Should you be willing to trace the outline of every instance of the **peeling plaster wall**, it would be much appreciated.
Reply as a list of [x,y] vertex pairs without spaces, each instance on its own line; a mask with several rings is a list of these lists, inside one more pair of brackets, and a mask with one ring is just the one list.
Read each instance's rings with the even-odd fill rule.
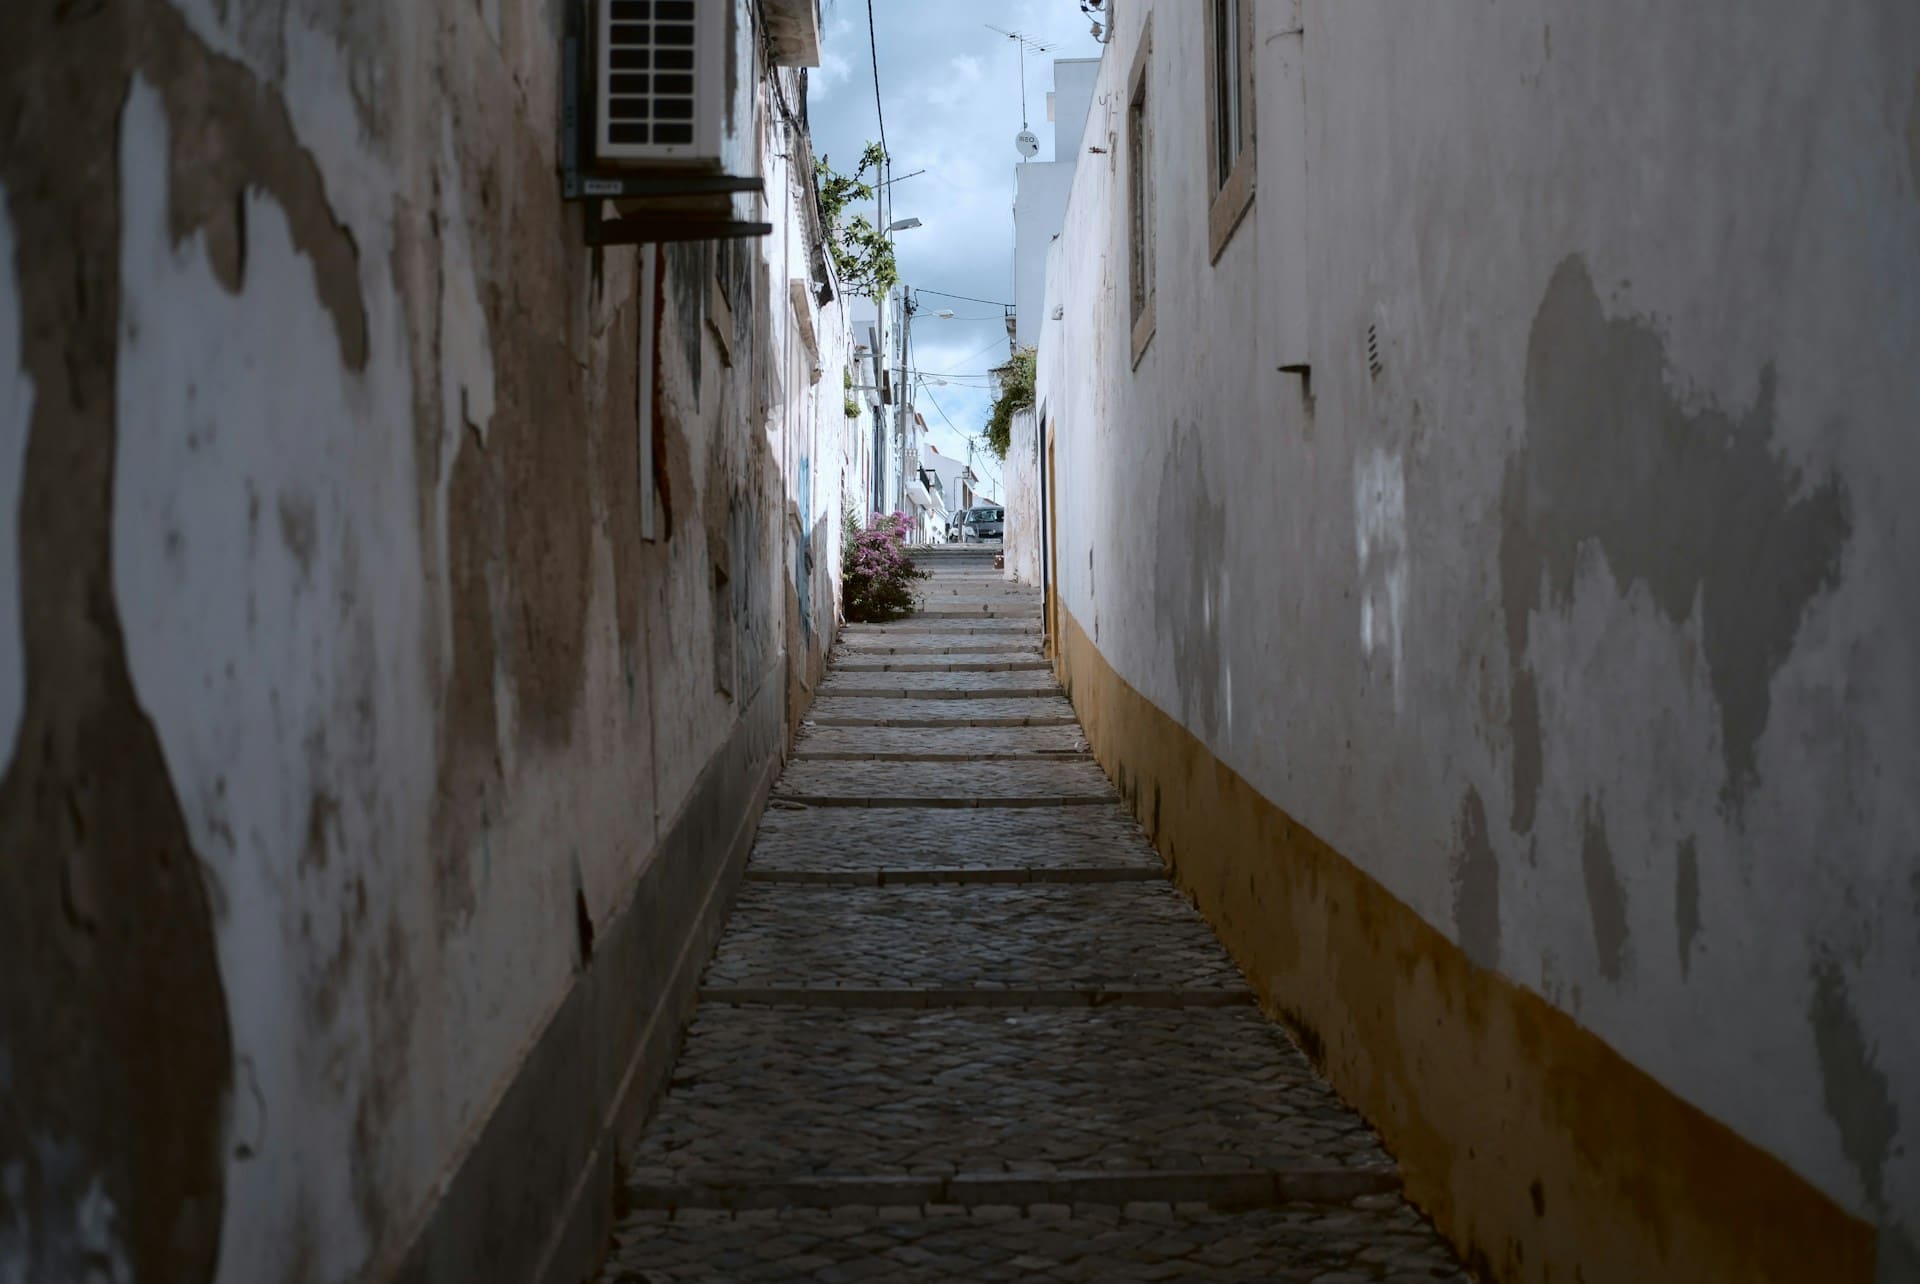
[[[1920,12],[1903,3],[1590,6],[1563,0],[1410,7],[1377,0],[1254,5],[1258,195],[1216,264],[1207,263],[1203,28],[1199,6],[1142,2],[1121,7],[1085,134],[1114,153],[1081,165],[1050,267],[1038,390],[1056,432],[1060,603],[1123,680],[1197,736],[1211,754],[1490,970],[1545,998],[1673,1093],[1771,1154],[1880,1233],[1882,1278],[1920,1270],[1920,1030],[1911,1017],[1920,971],[1920,551],[1910,497],[1920,477],[1913,353],[1920,352]],[[1150,18],[1157,332],[1133,370],[1126,323],[1125,76]]]
[[1006,513],[1003,572],[1006,579],[1037,585],[1041,582],[1040,549],[1042,504],[1039,486],[1039,471],[1037,411],[1031,408],[1013,413],[1010,421],[1009,448],[1002,469],[1005,488],[1004,509]]
[[[0,66],[0,558],[0,1093],[0,1278],[216,1279],[474,1278],[444,1247],[497,1234],[485,1270],[578,1275],[610,1203],[608,1133],[643,1115],[765,791],[832,637],[837,597],[841,390],[811,383],[788,281],[811,278],[813,228],[803,128],[775,110],[802,97],[794,72],[765,67],[753,5],[734,10],[740,57],[727,144],[737,172],[767,174],[765,241],[588,250],[557,182],[563,6],[336,6],[293,0],[138,0],[10,16]],[[639,436],[640,318],[656,318],[651,446]],[[827,370],[846,359],[843,313],[803,303]],[[655,537],[641,532],[640,449],[653,452]],[[708,313],[717,287],[734,312],[726,335]]]

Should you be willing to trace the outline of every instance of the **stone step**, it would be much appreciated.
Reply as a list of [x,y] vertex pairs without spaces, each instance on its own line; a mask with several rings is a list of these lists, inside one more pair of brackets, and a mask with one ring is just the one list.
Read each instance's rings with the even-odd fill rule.
[[697,994],[702,1003],[759,1006],[803,1006],[874,1010],[918,1010],[952,1008],[1088,1008],[1098,1007],[1211,1008],[1253,1005],[1256,996],[1247,987],[1186,989],[1181,987],[1108,985],[997,987],[975,986],[790,986],[751,984],[739,986],[702,987]]
[[930,732],[904,727],[843,727],[803,726],[795,744],[794,759],[879,759],[893,761],[960,762],[1011,760],[1056,761],[1088,754],[1088,746],[1078,727],[991,727],[972,729],[946,729]]
[[1041,658],[1039,634],[1034,633],[1009,636],[973,635],[948,636],[917,634],[868,634],[843,637],[834,650],[836,662],[843,660],[864,660],[871,657],[899,656],[904,658],[979,655],[998,655],[1021,659]]
[[1250,1004],[1216,1008],[958,1008],[881,1011],[824,1007],[740,1007],[707,1003],[695,1011],[666,1097],[634,1156],[634,1189],[834,1176],[939,1176],[988,1171],[1040,1177],[1058,1171],[1236,1171],[1304,1167],[1391,1171],[1391,1161],[1362,1120],[1343,1105],[1281,1031]]
[[824,695],[815,700],[807,722],[819,726],[900,726],[926,729],[1007,726],[1078,726],[1071,705],[1063,696],[953,700],[931,699],[886,699]]
[[1040,695],[1058,694],[1061,688],[1049,669],[1042,668],[899,672],[847,669],[835,665],[827,672],[821,694],[845,694],[835,688],[888,691],[896,698],[932,698],[1024,693]]
[[1061,688],[1050,672],[1037,674],[1031,671],[888,674],[830,672],[819,688],[819,695],[866,699],[915,700],[972,700],[1006,698],[1038,698],[1061,694]]
[[1164,871],[1157,866],[1118,865],[1103,867],[1031,868],[1023,866],[999,868],[939,867],[857,870],[802,870],[759,867],[747,870],[747,881],[796,885],[863,886],[893,886],[965,884],[1084,884],[1118,882],[1158,882],[1165,878]]
[[629,1188],[630,1208],[654,1210],[703,1209],[734,1210],[936,1207],[1026,1209],[1038,1205],[1102,1205],[1115,1210],[1131,1205],[1180,1203],[1227,1210],[1273,1208],[1293,1204],[1348,1204],[1359,1198],[1394,1194],[1401,1186],[1393,1170],[1290,1166],[1219,1170],[1202,1169],[1066,1170],[1029,1174],[992,1170],[944,1175],[836,1176],[734,1180],[717,1183],[691,1182]]
[[969,617],[934,618],[924,615],[913,615],[900,620],[880,624],[852,623],[843,626],[843,632],[854,637],[871,636],[911,637],[923,634],[940,634],[955,637],[989,636],[1014,637],[1025,635],[1040,635],[1040,626],[1036,619]]
[[[882,1281],[1091,1280],[1103,1284],[1181,1278],[1231,1284],[1247,1281],[1421,1281],[1425,1284],[1466,1284],[1469,1279],[1424,1220],[1396,1193],[1365,1194],[1344,1203],[1294,1201],[1286,1197],[1304,1182],[1330,1195],[1309,1170],[1282,1170],[1289,1185],[1253,1188],[1274,1194],[1271,1206],[1250,1206],[1238,1184],[1165,1173],[1165,1185],[1133,1185],[1136,1179],[1162,1180],[1159,1174],[1121,1173],[1095,1187],[1066,1174],[1045,1192],[1069,1198],[1023,1201],[1014,1197],[1040,1188],[1013,1184],[992,1172],[869,1184],[860,1203],[806,1208],[806,1201],[848,1198],[854,1188],[822,1184],[822,1197],[794,1185],[794,1205],[778,1212],[690,1204],[634,1211],[618,1225],[605,1279],[610,1284],[644,1284],[661,1279],[712,1278],[718,1262],[732,1279],[873,1279]],[[941,1180],[951,1201],[993,1192],[994,1203],[911,1202]],[[1155,1200],[1121,1201],[1126,1189],[1153,1193]]]
[[[836,801],[857,802],[861,805],[910,807],[940,805],[997,806],[1031,806],[1058,803],[1118,803],[1118,796],[1097,764],[1090,759],[1034,762],[905,762],[877,759],[862,761],[796,761],[789,764],[773,789],[775,799],[819,805]],[[879,802],[873,799],[903,800]]]
[[1031,590],[1011,587],[999,588],[983,583],[957,583],[936,579],[917,583],[916,592],[925,598],[943,600],[950,597],[973,601],[1007,601],[1040,605],[1041,595]]
[[1163,882],[1089,885],[1005,884],[870,887],[745,885],[701,985],[708,990],[750,987],[1028,991],[1142,990],[1169,991],[1210,990],[1249,998],[1243,977],[1200,916],[1170,884]]
[[823,809],[786,807],[776,803],[763,814],[748,867],[749,876],[759,871],[863,871],[968,868],[994,869],[1016,864],[1033,871],[1124,865],[1160,872],[1163,864],[1137,824],[1121,808],[975,809],[958,818],[932,817],[918,809]]
[[830,672],[841,674],[964,672],[968,673],[1017,672],[1029,673],[1049,670],[1051,666],[1044,658],[1014,657],[1011,653],[977,652],[957,652],[943,655],[927,654],[916,656],[885,655],[870,658],[859,652],[835,660]]

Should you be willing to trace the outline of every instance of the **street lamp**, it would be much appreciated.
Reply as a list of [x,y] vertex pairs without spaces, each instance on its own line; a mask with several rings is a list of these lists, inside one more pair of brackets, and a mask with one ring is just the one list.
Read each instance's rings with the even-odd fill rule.
[[922,221],[915,216],[891,222],[886,229],[889,233],[922,227]]

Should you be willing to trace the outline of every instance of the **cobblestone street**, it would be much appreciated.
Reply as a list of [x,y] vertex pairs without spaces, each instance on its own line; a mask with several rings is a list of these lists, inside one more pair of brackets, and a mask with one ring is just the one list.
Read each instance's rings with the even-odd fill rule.
[[1099,771],[1041,654],[1038,593],[1003,583],[986,549],[930,552],[921,613],[891,626],[849,626],[765,818],[668,1089],[632,1162],[605,1284],[676,1280],[1097,1280],[1462,1281],[1468,1278],[1419,1213],[1401,1199],[1397,1171],[1370,1129],[1332,1093],[1280,1027],[1269,1021],[1212,931],[1165,879],[1159,859]]

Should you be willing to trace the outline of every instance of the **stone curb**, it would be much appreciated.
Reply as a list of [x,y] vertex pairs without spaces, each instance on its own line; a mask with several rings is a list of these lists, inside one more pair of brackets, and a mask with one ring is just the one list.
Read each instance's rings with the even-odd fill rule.
[[[847,624],[843,630],[855,636],[879,636],[907,634],[937,634],[955,636],[994,635],[1003,637],[1026,634],[1038,635],[1041,631],[1037,615],[1009,622],[1008,627],[992,628],[968,627],[957,623],[945,622],[929,623],[923,615],[885,624]],[[972,615],[948,617],[955,620],[973,618]]]
[[1074,1008],[1124,1006],[1162,1009],[1246,1007],[1255,1002],[1252,990],[1243,986],[1210,988],[1134,987],[886,987],[730,986],[701,988],[699,1002],[744,1006],[840,1008],[870,1010],[914,1010],[952,1008]]
[[837,697],[868,699],[937,700],[1034,699],[1062,696],[1063,692],[1059,685],[971,689],[850,687],[837,685],[830,679],[817,690],[820,698]]
[[860,674],[890,672],[901,673],[973,673],[1042,671],[1050,667],[1046,660],[1030,659],[999,661],[969,661],[956,663],[920,662],[866,664],[850,662],[844,659],[833,666],[829,674]]
[[837,650],[837,654],[847,659],[883,655],[914,656],[934,656],[961,653],[977,654],[996,653],[1011,655],[1038,655],[1039,640],[1003,641],[982,638],[978,640],[963,642],[937,643],[923,646],[899,646],[861,645],[858,639],[847,639]]
[[1077,718],[1071,714],[985,717],[933,718],[896,718],[822,715],[809,719],[813,725],[825,727],[907,727],[925,729],[988,728],[1034,726],[1078,726]]
[[965,1173],[948,1176],[810,1176],[766,1179],[749,1177],[667,1183],[628,1182],[627,1206],[634,1210],[701,1208],[733,1211],[786,1208],[826,1209],[847,1206],[909,1207],[936,1205],[973,1207],[1092,1204],[1102,1205],[1203,1203],[1224,1211],[1242,1211],[1297,1203],[1344,1204],[1365,1196],[1398,1193],[1402,1183],[1394,1170],[1276,1167],[1233,1171],[1192,1170],[1072,1171],[1049,1173]]
[[1089,884],[1163,881],[1166,873],[1157,865],[1130,866],[1037,868],[1031,867],[1008,868],[850,869],[807,869],[749,868],[746,877],[748,882],[804,885],[881,886],[944,884]]
[[802,747],[791,755],[793,760],[833,761],[918,762],[968,763],[1014,761],[1076,762],[1093,761],[1093,754],[1087,750],[1024,750],[957,752],[874,753],[862,750],[808,750]]
[[1121,801],[1116,793],[1081,795],[940,797],[915,795],[897,796],[860,796],[786,793],[777,792],[770,797],[771,802],[809,807],[920,808],[928,809],[1027,808],[1114,805]]

